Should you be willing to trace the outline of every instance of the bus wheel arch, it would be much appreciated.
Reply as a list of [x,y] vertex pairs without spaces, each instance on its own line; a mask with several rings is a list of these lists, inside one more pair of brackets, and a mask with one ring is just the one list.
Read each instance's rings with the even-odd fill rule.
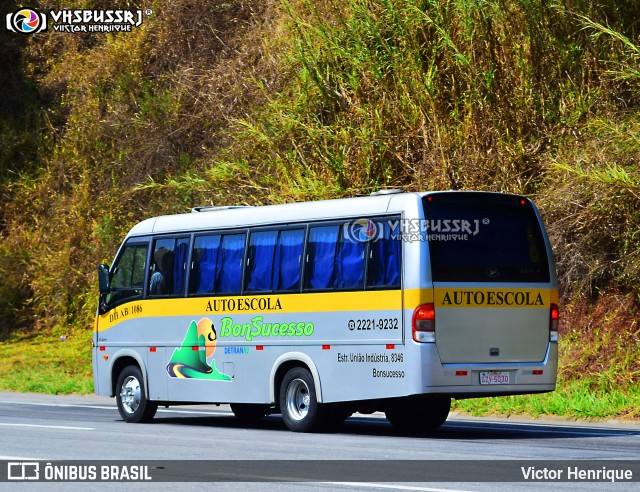
[[[128,366],[137,366],[143,376],[145,389],[148,388],[145,366],[140,356],[137,352],[126,349],[116,352],[111,358],[112,360],[109,373],[109,385],[111,393],[110,396],[116,396],[117,392],[117,382],[121,372]],[[148,393],[146,395],[148,398]]]
[[284,354],[277,359],[273,365],[270,376],[270,397],[272,402],[278,405],[281,386],[283,379],[290,370],[296,367],[300,367],[306,369],[312,375],[315,393],[318,403],[322,403],[323,401],[319,374],[317,368],[311,358],[307,355],[299,352]]

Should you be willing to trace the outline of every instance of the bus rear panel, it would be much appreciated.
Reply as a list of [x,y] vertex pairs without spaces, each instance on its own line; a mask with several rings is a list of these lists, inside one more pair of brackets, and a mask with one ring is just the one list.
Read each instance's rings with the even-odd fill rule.
[[[557,366],[557,343],[558,291],[550,246],[537,211],[531,202],[525,198],[511,195],[461,192],[429,194],[422,199],[429,260],[426,289],[433,291],[433,302],[426,307],[433,320],[431,325],[433,345],[424,358],[423,374],[427,391],[448,392],[455,398],[550,391],[555,389]],[[425,337],[414,328],[414,340]]]

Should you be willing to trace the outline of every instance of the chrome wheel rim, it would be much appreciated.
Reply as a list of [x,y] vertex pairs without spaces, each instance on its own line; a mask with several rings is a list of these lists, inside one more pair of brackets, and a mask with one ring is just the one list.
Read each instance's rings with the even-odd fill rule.
[[124,409],[127,413],[132,414],[139,408],[141,399],[141,393],[140,382],[134,376],[129,376],[123,381],[120,392],[120,398]]
[[311,398],[308,386],[302,379],[295,379],[288,385],[286,396],[286,404],[288,413],[290,417],[297,421],[303,420],[308,414]]

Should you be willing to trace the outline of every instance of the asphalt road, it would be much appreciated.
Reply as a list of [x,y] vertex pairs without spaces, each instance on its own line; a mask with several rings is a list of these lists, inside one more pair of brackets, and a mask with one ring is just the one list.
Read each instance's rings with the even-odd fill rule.
[[[245,482],[188,483],[185,490],[275,490],[296,491],[361,490],[472,491],[515,490],[638,490],[638,476],[634,483],[552,482],[528,481],[498,483],[509,460],[519,460],[539,466],[530,460],[596,460],[598,467],[612,467],[612,460],[640,460],[640,425],[616,422],[603,424],[487,418],[471,418],[452,415],[441,429],[425,437],[400,435],[381,415],[355,415],[338,432],[323,434],[301,434],[288,431],[279,416],[269,416],[257,425],[242,427],[226,406],[185,406],[160,409],[152,424],[126,424],[120,418],[113,399],[94,396],[59,396],[7,393],[0,393],[0,461],[113,460],[157,460],[207,460],[196,465],[214,467],[224,460],[236,460],[231,469],[239,473],[233,480],[246,476],[247,468],[255,463],[272,463],[265,472],[278,468],[283,477],[297,476],[299,460],[332,460],[313,464],[327,477],[312,483],[274,483],[257,481],[248,486]],[[6,483],[0,483],[1,490],[121,490],[125,484],[115,482],[95,484],[82,483]],[[396,471],[410,460],[424,460],[423,465],[437,464],[448,481],[408,482],[398,479]],[[177,484],[165,482],[127,484],[137,489],[174,490]],[[458,481],[469,468],[476,471],[474,481]],[[346,481],[341,462],[358,471]],[[380,472],[386,470],[394,481],[380,481]]]

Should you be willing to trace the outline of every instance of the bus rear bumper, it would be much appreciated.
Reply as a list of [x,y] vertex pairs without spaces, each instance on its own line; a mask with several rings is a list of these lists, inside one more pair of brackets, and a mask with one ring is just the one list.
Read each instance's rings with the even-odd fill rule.
[[555,390],[557,374],[557,342],[550,342],[544,360],[537,362],[470,363],[440,364],[435,345],[425,348],[428,352],[434,351],[423,358],[422,371],[422,393],[429,394],[445,394],[455,398],[466,398],[509,395],[548,392]]
[[543,393],[554,391],[556,387],[553,383],[552,385],[501,385],[499,388],[493,385],[484,387],[472,386],[451,386],[429,387],[425,388],[423,394],[446,396],[457,399],[463,399],[489,397]]

